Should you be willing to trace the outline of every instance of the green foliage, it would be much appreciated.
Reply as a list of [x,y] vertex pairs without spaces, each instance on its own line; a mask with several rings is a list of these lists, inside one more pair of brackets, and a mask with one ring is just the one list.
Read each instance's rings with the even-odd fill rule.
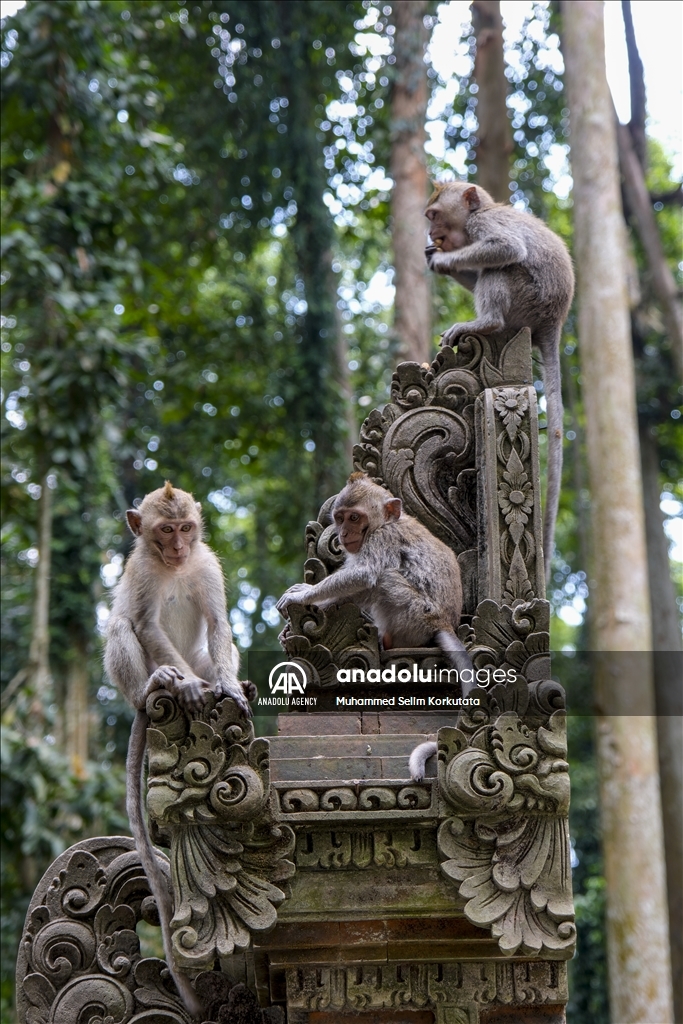
[[67,760],[54,746],[54,738],[48,735],[50,742],[32,737],[27,740],[23,730],[3,725],[0,748],[2,828],[0,837],[2,897],[0,907],[2,950],[0,990],[0,1009],[4,1020],[9,1019],[12,1000],[14,967],[17,943],[30,897],[43,872],[52,860],[72,844],[91,835],[129,834],[128,823],[124,813],[125,783],[122,764],[106,769],[98,763],[89,763],[87,777],[79,778],[74,775]]
[[[205,0],[188,8],[172,0],[127,4],[120,0],[32,0],[3,25],[2,202],[3,206],[2,437],[2,687],[25,666],[30,639],[40,489],[50,486],[54,510],[50,618],[52,690],[46,712],[20,689],[3,718],[3,1013],[9,1014],[13,954],[30,894],[50,859],[83,835],[125,831],[122,767],[132,714],[101,674],[100,633],[128,545],[124,510],[167,477],[202,500],[208,536],[226,571],[232,626],[241,649],[277,649],[276,597],[301,575],[304,525],[349,470],[344,443],[367,409],[386,400],[394,361],[389,216],[390,97],[393,57],[387,4],[356,0]],[[537,2],[525,27],[521,44],[507,49],[513,143],[511,200],[541,215],[571,242],[565,159],[568,127],[554,19],[549,4]],[[589,722],[569,720],[579,957],[572,966],[573,1021],[602,1022],[605,1017],[604,886],[601,876],[594,752]],[[588,596],[583,417],[574,321],[565,330],[564,370],[567,444],[552,601],[558,613]],[[674,492],[683,459],[673,379],[656,307],[646,288],[639,316],[639,402],[661,446],[663,483]],[[445,158],[432,160],[432,173],[476,174],[476,91],[465,73],[451,103],[442,103],[446,83],[430,68],[433,104],[449,145]],[[64,694],[71,665],[86,659],[92,711],[91,759],[78,777],[60,751]],[[472,315],[471,296],[442,278],[434,281],[436,331]],[[668,257],[677,261],[681,229],[673,206],[657,212]],[[660,149],[651,148],[650,187],[666,193],[671,172]],[[555,616],[554,646],[583,645],[578,628]],[[474,40],[466,33],[460,49],[472,61]]]

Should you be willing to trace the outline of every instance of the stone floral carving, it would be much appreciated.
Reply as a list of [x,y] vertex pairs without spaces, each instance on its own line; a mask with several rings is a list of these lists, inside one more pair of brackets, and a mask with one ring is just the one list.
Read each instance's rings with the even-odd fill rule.
[[471,923],[490,928],[504,954],[572,956],[576,938],[572,898],[568,828],[569,780],[566,753],[566,727],[561,688],[551,680],[526,683],[521,679],[514,685],[498,685],[482,698],[482,706],[460,716],[458,728],[439,730],[439,787],[448,817],[440,824],[437,841],[444,874],[458,885],[459,894],[466,899],[465,912]]
[[[165,961],[141,956],[136,926],[141,920],[158,925],[157,909],[131,838],[126,837],[89,838],[66,851],[50,867],[36,889],[28,911],[17,963],[17,1008],[19,1020],[28,1024],[75,1024],[82,1021],[91,1024],[189,1024],[193,1022],[177,994]],[[259,1010],[252,995],[242,986],[231,986],[227,978],[211,973],[197,976],[193,984],[204,1007],[204,1024],[224,1024],[238,1019],[232,1010],[245,1003],[252,1006],[251,1024],[285,1024],[282,1010]],[[159,850],[156,854],[166,874],[170,871],[167,859]]]
[[535,599],[529,602],[518,602],[513,606],[486,599],[480,603],[470,626],[465,625],[459,630],[460,637],[467,643],[470,655],[476,668],[496,667],[511,671],[529,681],[548,679],[550,675],[550,637],[549,633],[550,611],[548,601]]
[[294,847],[294,836],[288,825],[276,826],[269,812],[270,789],[267,739],[254,739],[253,729],[229,697],[217,702],[211,697],[196,718],[189,719],[168,694],[160,690],[148,699],[147,710],[152,724],[148,730],[149,772],[148,811],[160,835],[170,838],[170,857],[175,909],[172,924],[174,957],[180,967],[195,969],[212,965],[216,958],[250,946],[252,934],[265,932],[277,922],[277,906],[287,897],[281,884],[295,872],[290,856]]
[[543,560],[540,506],[540,482],[538,471],[536,395],[532,387],[497,387],[485,392],[478,404],[478,434],[486,471],[482,473],[481,489],[483,496],[481,504],[482,532],[485,553],[481,597],[490,597],[508,604],[528,601],[544,595]]

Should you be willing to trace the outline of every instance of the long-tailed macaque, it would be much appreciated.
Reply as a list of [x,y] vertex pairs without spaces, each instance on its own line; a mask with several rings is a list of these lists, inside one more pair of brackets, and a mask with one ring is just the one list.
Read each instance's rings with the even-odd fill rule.
[[148,719],[144,709],[148,695],[159,688],[169,691],[187,711],[202,707],[208,693],[231,697],[245,714],[250,712],[243,686],[238,680],[239,660],[227,618],[223,576],[217,557],[202,540],[201,506],[187,493],[169,484],[147,495],[138,508],[127,511],[127,524],[137,540],[115,592],[108,629],[104,660],[108,675],[137,712],[131,731],[127,763],[127,811],[138,852],[157,904],[168,966],[188,1011],[197,1015],[202,1008],[187,977],[173,967],[170,924],[172,909],[167,884],[153,852],[143,813],[142,781]]
[[571,261],[564,242],[535,216],[496,202],[482,188],[463,182],[449,182],[436,185],[425,212],[430,224],[429,232],[432,244],[425,249],[428,265],[433,272],[450,276],[473,293],[477,318],[472,322],[455,324],[442,335],[442,345],[455,345],[464,335],[474,333],[487,334],[507,328],[514,330],[530,327],[533,342],[542,355],[548,426],[548,480],[544,527],[544,550],[547,578],[550,571],[562,470],[563,415],[559,351],[561,331],[573,297],[574,277]]
[[283,615],[288,605],[295,602],[323,605],[349,597],[370,616],[377,627],[385,648],[422,646],[435,641],[459,671],[472,668],[465,646],[456,635],[462,608],[462,587],[458,562],[455,553],[415,519],[403,512],[401,500],[376,484],[365,473],[353,473],[333,504],[332,514],[346,559],[341,568],[315,585],[297,584],[289,588],[276,606]]

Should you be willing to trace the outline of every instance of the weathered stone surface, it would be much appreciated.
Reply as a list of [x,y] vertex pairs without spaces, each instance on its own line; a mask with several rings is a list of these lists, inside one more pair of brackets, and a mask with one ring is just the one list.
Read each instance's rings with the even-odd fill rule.
[[[504,1005],[513,1003],[522,1005],[566,1002],[566,969],[563,964],[539,963],[535,964],[521,963],[513,964],[482,962],[446,963],[404,964],[358,967],[300,968],[287,970],[287,1002],[293,1010],[310,1010],[335,1009],[340,1011],[431,1007],[439,1010],[450,1007],[466,1011],[473,1007]],[[472,1018],[465,1014],[461,1019],[467,1024]],[[441,1019],[445,1021],[450,1017],[442,1015]]]
[[[191,1024],[191,1019],[178,996],[164,960],[142,958],[136,926],[140,920],[158,924],[155,904],[131,838],[125,837],[87,839],[68,850],[52,864],[37,887],[29,908],[17,963],[17,1015],[22,1024],[72,1024],[101,1021],[113,1024],[162,1024]],[[244,985],[232,986],[227,978],[212,973],[195,976],[193,985],[203,1005],[206,1024],[237,1020],[236,1007],[251,1006],[250,1024],[284,1024],[284,1013],[278,1008],[261,1011]],[[168,859],[159,850],[156,854],[165,873],[169,874]]]
[[212,965],[215,959],[249,947],[252,934],[270,929],[276,923],[276,907],[287,897],[282,885],[295,871],[290,857],[294,847],[294,834],[287,825],[277,826],[270,815],[269,741],[254,738],[253,729],[229,697],[216,703],[212,697],[191,720],[164,691],[157,691],[148,699],[147,710],[152,725],[148,730],[149,765],[148,812],[160,835],[169,837],[175,912],[171,923],[174,955],[179,966],[195,969]]
[[[281,639],[288,657],[304,667],[317,711],[280,715],[279,737],[258,740],[231,700],[209,700],[202,712],[189,717],[162,691],[149,699],[149,807],[153,837],[170,846],[170,875],[174,900],[173,953],[178,965],[190,969],[216,1023],[284,1021],[288,1024],[505,1024],[564,1024],[567,960],[575,942],[567,828],[569,794],[563,689],[550,678],[548,603],[544,598],[537,418],[529,332],[463,338],[457,350],[443,349],[429,368],[405,362],[394,373],[390,403],[367,417],[355,453],[355,466],[401,497],[405,508],[457,552],[466,596],[460,634],[477,670],[497,670],[506,681],[472,691],[479,703],[456,712],[425,711],[421,696],[411,695],[410,708],[329,713],[336,705],[336,668],[409,669],[410,682],[363,685],[381,696],[421,686],[420,673],[447,665],[437,647],[382,651],[375,627],[351,601],[323,609],[293,604]],[[134,923],[153,908],[130,840],[91,840],[57,861],[33,897],[20,959],[21,1005],[30,1024],[69,1024],[95,1002],[109,1024],[189,1024],[160,961],[140,961]],[[330,517],[332,496],[306,531],[305,581],[314,583],[340,568],[343,558]],[[430,759],[424,781],[411,782],[406,762],[413,747],[438,737],[438,759]],[[222,971],[197,974],[217,962]]]

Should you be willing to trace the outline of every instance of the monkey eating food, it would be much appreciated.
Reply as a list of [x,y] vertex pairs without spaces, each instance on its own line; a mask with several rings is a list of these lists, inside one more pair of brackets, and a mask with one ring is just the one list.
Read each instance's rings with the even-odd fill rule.
[[127,763],[127,809],[136,846],[157,904],[168,966],[187,1009],[195,1015],[201,1008],[188,979],[173,967],[170,923],[172,908],[165,880],[152,849],[144,818],[141,787],[148,720],[144,707],[150,692],[165,688],[187,712],[201,708],[209,691],[217,697],[230,696],[245,714],[250,713],[245,690],[253,697],[250,685],[238,682],[239,660],[227,618],[223,576],[218,559],[202,540],[201,506],[187,493],[168,483],[147,495],[138,508],[126,512],[128,525],[136,540],[115,593],[108,629],[104,659],[108,675],[137,713],[131,731]]
[[458,562],[455,553],[415,519],[403,512],[401,500],[375,483],[365,473],[353,473],[331,508],[341,546],[346,554],[344,566],[315,585],[297,584],[289,588],[276,606],[283,615],[291,602],[323,605],[349,598],[371,617],[379,632],[384,648],[421,646],[436,642],[459,673],[472,667],[464,645],[456,635],[462,608],[462,587]]
[[562,470],[563,415],[559,351],[561,331],[573,297],[574,277],[571,261],[564,242],[536,217],[505,204],[498,204],[482,188],[463,182],[450,182],[436,186],[424,213],[430,222],[431,244],[424,250],[431,271],[450,276],[474,294],[476,320],[455,324],[442,335],[442,345],[456,345],[466,334],[488,334],[507,328],[514,330],[530,327],[533,343],[541,352],[547,408],[548,434],[548,479],[544,529],[544,550],[547,578],[550,571]]

